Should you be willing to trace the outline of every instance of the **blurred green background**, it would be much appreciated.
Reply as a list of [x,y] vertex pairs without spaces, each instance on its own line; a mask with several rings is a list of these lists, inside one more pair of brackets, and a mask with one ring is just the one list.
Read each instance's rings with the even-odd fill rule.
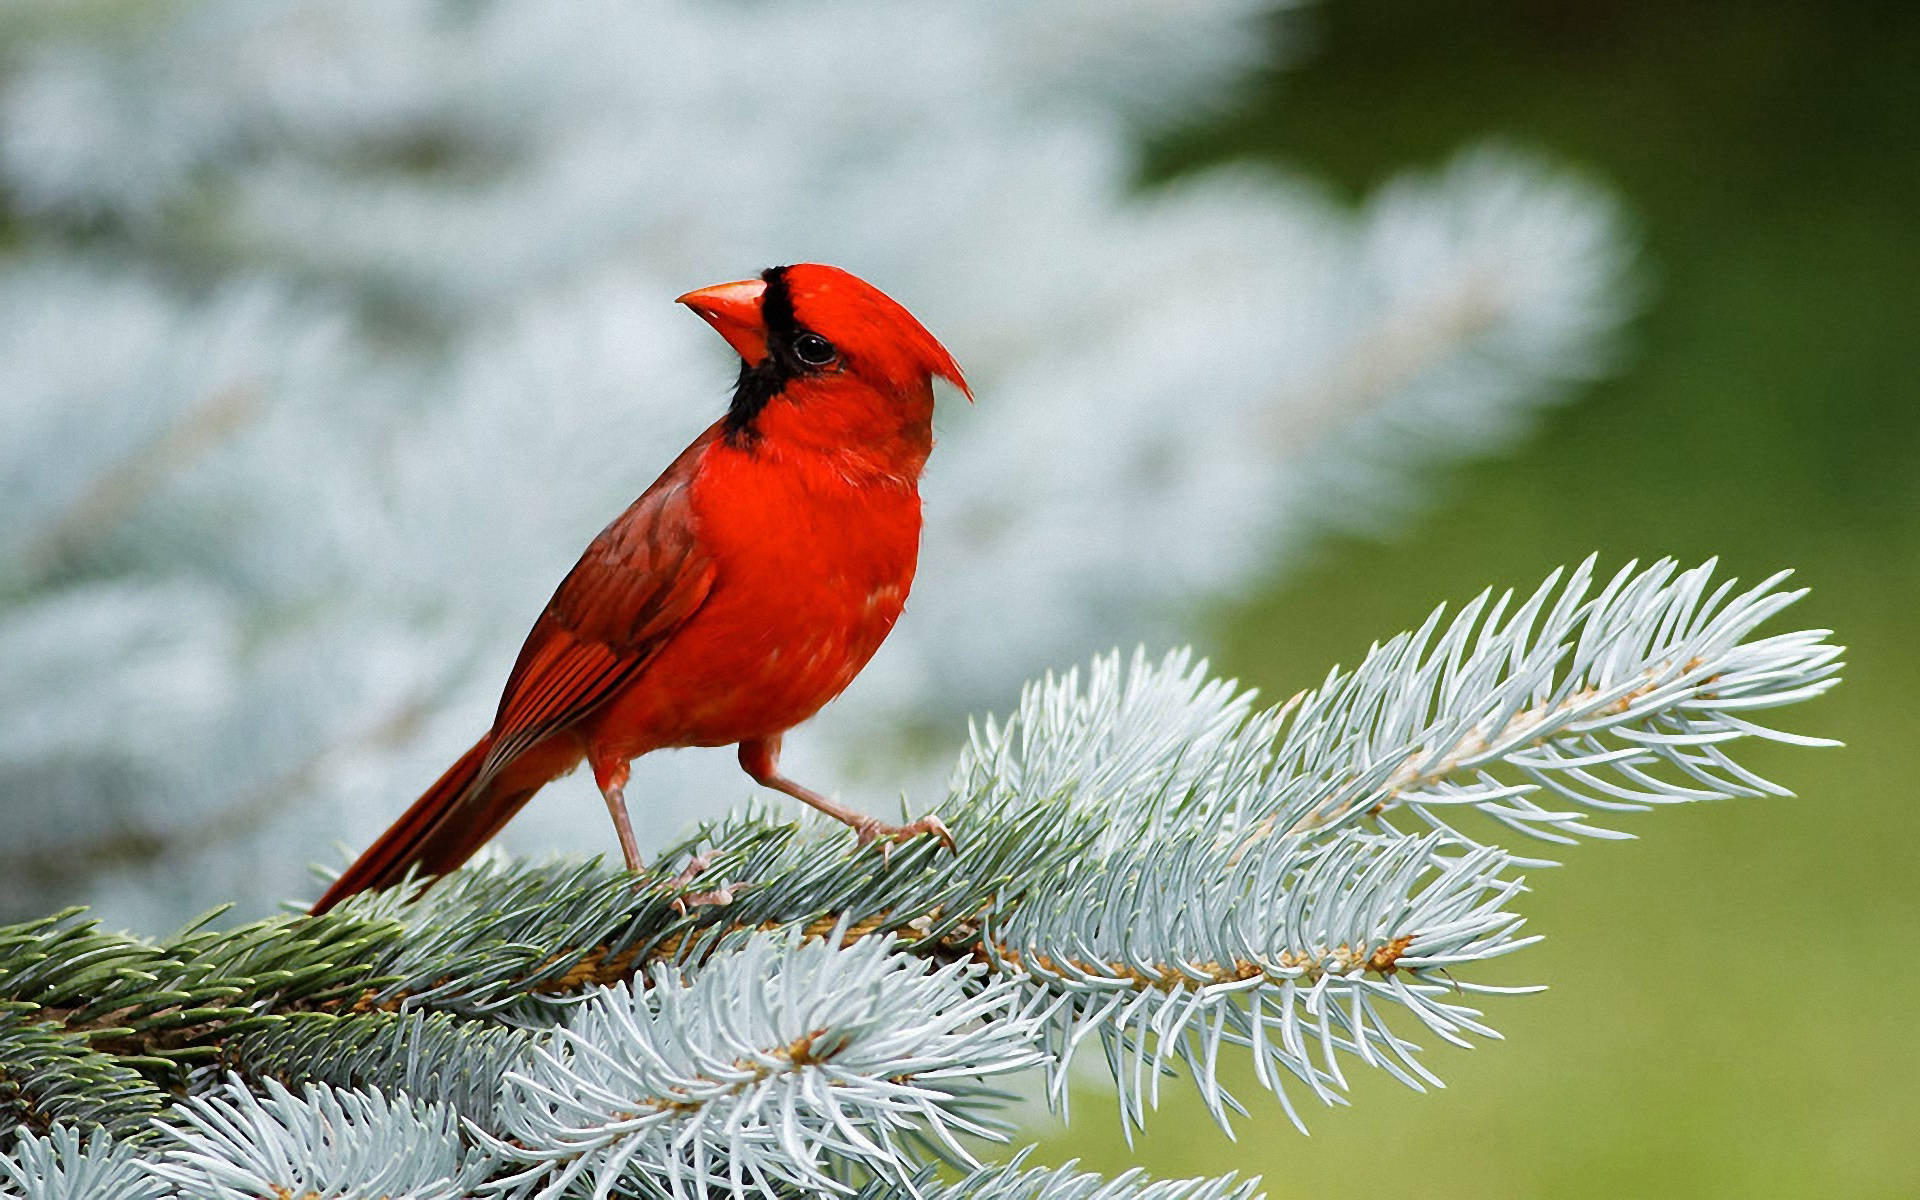
[[1513,0],[1441,6],[1398,0],[1318,10],[1316,52],[1210,122],[1155,149],[1154,176],[1236,158],[1298,164],[1359,193],[1398,165],[1434,161],[1490,129],[1585,165],[1619,191],[1642,227],[1649,301],[1620,372],[1553,416],[1520,453],[1452,473],[1434,506],[1381,542],[1336,542],[1286,585],[1225,615],[1221,667],[1280,697],[1317,681],[1332,658],[1353,663],[1369,643],[1493,582],[1523,585],[1595,549],[1609,568],[1631,557],[1716,555],[1746,580],[1791,565],[1814,591],[1790,619],[1833,628],[1850,648],[1844,686],[1781,723],[1848,742],[1843,750],[1762,749],[1750,761],[1800,798],[1697,806],[1628,820],[1645,841],[1574,848],[1560,871],[1536,872],[1526,910],[1548,941],[1509,962],[1505,981],[1551,984],[1543,996],[1491,999],[1487,1009],[1509,1040],[1470,1052],[1432,1047],[1447,1092],[1422,1097],[1361,1068],[1352,1109],[1309,1111],[1310,1138],[1298,1136],[1247,1074],[1239,1090],[1255,1110],[1230,1143],[1179,1086],[1132,1152],[1110,1105],[1083,1094],[1071,1133],[1056,1128],[1041,1153],[1109,1169],[1137,1161],[1162,1174],[1257,1170],[1275,1198],[1351,1189],[1450,1196],[1920,1196],[1919,895],[1913,781],[1920,771],[1915,610],[1920,580],[1920,24],[1912,7],[1733,3],[1629,5]]

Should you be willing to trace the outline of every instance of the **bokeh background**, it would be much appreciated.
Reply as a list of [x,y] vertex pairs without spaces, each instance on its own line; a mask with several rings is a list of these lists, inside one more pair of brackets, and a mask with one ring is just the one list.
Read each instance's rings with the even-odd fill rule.
[[[981,405],[943,412],[922,587],[897,642],[808,743],[809,766],[866,805],[933,793],[962,712],[1007,704],[1020,679],[1115,642],[1196,640],[1223,670],[1283,696],[1447,601],[1582,557],[1717,556],[1746,579],[1791,565],[1814,590],[1793,619],[1834,628],[1851,648],[1846,684],[1787,723],[1848,742],[1844,750],[1761,749],[1753,764],[1801,794],[1637,817],[1641,842],[1580,846],[1535,879],[1528,912],[1548,940],[1504,969],[1553,990],[1491,1006],[1507,1042],[1431,1055],[1448,1091],[1422,1097],[1371,1077],[1302,1139],[1267,1100],[1228,1142],[1178,1087],[1132,1149],[1089,1083],[1069,1131],[1034,1119],[1047,1158],[1167,1174],[1257,1170],[1277,1197],[1353,1188],[1451,1197],[1920,1195],[1916,834],[1920,453],[1920,20],[1897,6],[1800,3],[1186,5],[1138,2],[958,6],[605,5],[558,17],[533,4],[260,5],[17,5],[0,22],[0,502],[0,858],[10,914],[93,899],[113,921],[153,930],[229,897],[249,911],[312,888],[300,865],[369,836],[484,720],[512,644],[572,553],[722,402],[725,353],[664,302],[680,290],[795,256],[845,261],[908,301],[969,365]],[[652,769],[656,839],[748,793],[691,754]],[[525,817],[516,848],[603,848],[597,800],[577,787]]]
[[[1230,1144],[1181,1096],[1138,1149],[1160,1171],[1201,1171],[1233,1163],[1264,1171],[1280,1197],[1347,1187],[1437,1196],[1890,1197],[1920,1195],[1920,1165],[1909,1149],[1920,1126],[1920,1038],[1912,954],[1920,921],[1920,819],[1914,804],[1920,567],[1920,122],[1920,24],[1911,8],[1847,3],[1560,4],[1521,1],[1439,6],[1397,2],[1327,6],[1316,15],[1317,52],[1221,119],[1159,147],[1155,162],[1170,173],[1225,156],[1284,156],[1360,194],[1386,171],[1439,156],[1471,132],[1496,129],[1584,164],[1615,187],[1639,223],[1653,289],[1624,368],[1551,417],[1521,451],[1448,473],[1437,504],[1383,537],[1324,545],[1311,568],[1216,616],[1228,647],[1217,657],[1278,695],[1308,683],[1328,653],[1351,662],[1380,630],[1406,627],[1435,599],[1467,595],[1484,579],[1529,578],[1589,546],[1607,558],[1717,555],[1744,578],[1790,564],[1814,590],[1792,618],[1836,629],[1850,648],[1846,683],[1791,722],[1849,743],[1822,753],[1771,747],[1753,758],[1799,792],[1798,800],[1672,809],[1633,826],[1642,841],[1575,850],[1564,870],[1532,876],[1534,929],[1549,936],[1515,972],[1552,990],[1499,1008],[1507,1043],[1441,1055],[1448,1091],[1423,1097],[1369,1078],[1349,1109],[1319,1115],[1307,1140],[1254,1121]],[[1119,1135],[1079,1121],[1049,1147],[1113,1163],[1124,1155]]]

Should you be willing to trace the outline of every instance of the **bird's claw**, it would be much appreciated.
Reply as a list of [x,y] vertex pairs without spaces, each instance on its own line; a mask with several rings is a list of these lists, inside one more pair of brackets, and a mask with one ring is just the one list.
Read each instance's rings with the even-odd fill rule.
[[708,891],[677,896],[672,902],[672,906],[678,915],[685,917],[691,908],[710,906],[727,906],[732,904],[735,898],[734,891],[737,887],[747,886],[745,881],[729,881],[723,881],[718,888]]
[[668,880],[666,886],[673,889],[684,887],[708,869],[717,853],[714,849],[691,856],[685,867]]
[[[677,914],[684,917],[691,908],[729,905],[735,900],[734,889],[748,886],[746,881],[725,880],[713,890],[676,896],[670,904]],[[719,851],[714,849],[691,856],[685,867],[665,882],[666,889],[682,889],[709,868]]]
[[902,825],[892,825],[870,817],[863,820],[855,826],[859,846],[863,847],[876,840],[880,840],[883,863],[889,861],[892,844],[903,842],[920,835],[932,834],[948,852],[957,854],[957,845],[950,831],[937,816],[928,815]]

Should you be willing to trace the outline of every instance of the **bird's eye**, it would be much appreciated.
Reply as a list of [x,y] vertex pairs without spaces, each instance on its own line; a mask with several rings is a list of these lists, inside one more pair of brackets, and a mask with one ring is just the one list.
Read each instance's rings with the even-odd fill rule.
[[833,362],[837,355],[835,347],[825,338],[810,332],[803,332],[796,337],[792,344],[794,354],[802,362],[811,366],[824,366]]

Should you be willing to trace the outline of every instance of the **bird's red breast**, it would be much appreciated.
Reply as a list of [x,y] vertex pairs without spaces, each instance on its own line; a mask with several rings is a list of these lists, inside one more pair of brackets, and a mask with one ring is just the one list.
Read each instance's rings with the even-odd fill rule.
[[689,484],[691,514],[702,547],[715,566],[708,597],[630,687],[605,707],[587,727],[588,739],[625,758],[662,746],[729,744],[777,733],[802,722],[846,687],[879,647],[900,615],[914,577],[920,528],[920,501],[912,479],[848,479],[829,456],[780,448],[770,439],[750,449],[717,437],[706,448]]

